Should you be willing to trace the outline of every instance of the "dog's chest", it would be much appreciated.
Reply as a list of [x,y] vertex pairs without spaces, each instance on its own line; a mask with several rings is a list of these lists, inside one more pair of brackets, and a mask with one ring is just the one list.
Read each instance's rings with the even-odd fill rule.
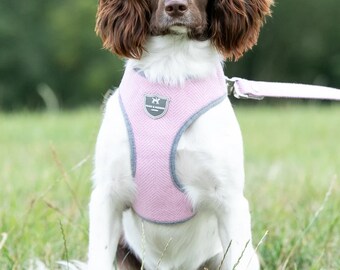
[[179,176],[176,172],[176,165],[177,147],[182,136],[189,127],[202,115],[220,103],[225,99],[225,86],[220,69],[213,77],[206,80],[190,81],[183,87],[173,87],[151,83],[132,70],[127,70],[123,78],[119,91],[119,99],[129,137],[131,169],[137,190],[133,207],[136,213],[145,219],[157,223],[176,223],[185,221],[193,217],[195,213]]

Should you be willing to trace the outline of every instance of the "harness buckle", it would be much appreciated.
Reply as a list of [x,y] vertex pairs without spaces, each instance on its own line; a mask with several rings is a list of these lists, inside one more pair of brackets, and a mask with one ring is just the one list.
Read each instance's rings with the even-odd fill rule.
[[225,77],[225,80],[227,85],[227,89],[228,95],[233,95],[235,98],[240,99],[246,99],[259,100],[263,100],[264,97],[262,96],[256,95],[252,92],[244,92],[239,89],[239,87],[235,87],[236,82],[240,79],[236,77],[232,78]]
[[225,77],[225,79],[227,86],[227,94],[230,95],[234,94],[235,96],[235,79],[231,78]]

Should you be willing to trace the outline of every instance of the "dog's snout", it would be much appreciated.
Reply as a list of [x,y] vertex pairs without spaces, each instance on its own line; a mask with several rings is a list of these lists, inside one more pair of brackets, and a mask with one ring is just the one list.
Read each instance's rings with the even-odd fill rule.
[[170,0],[165,2],[165,11],[169,16],[174,17],[178,17],[182,16],[187,12],[188,8],[188,1],[186,0]]

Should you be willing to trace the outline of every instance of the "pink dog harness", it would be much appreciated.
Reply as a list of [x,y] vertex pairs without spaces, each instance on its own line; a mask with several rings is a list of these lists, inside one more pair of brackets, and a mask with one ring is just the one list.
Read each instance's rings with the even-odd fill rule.
[[177,86],[170,86],[150,82],[131,68],[126,69],[119,89],[121,106],[129,136],[132,173],[136,184],[136,196],[133,205],[133,210],[144,219],[156,223],[169,224],[183,222],[193,217],[195,213],[179,178],[176,174],[176,150],[181,136],[190,125],[204,113],[224,100],[226,96],[226,85],[222,67],[218,66],[215,74],[204,80],[187,80],[183,87]]

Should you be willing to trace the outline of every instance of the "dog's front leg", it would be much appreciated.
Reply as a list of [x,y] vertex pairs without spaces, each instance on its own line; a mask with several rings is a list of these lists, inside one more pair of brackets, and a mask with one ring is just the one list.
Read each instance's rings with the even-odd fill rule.
[[130,204],[134,197],[134,184],[131,171],[129,142],[124,121],[118,101],[118,95],[114,94],[109,98],[107,102],[104,116],[97,140],[95,156],[95,165],[93,177],[94,188],[91,196],[89,208],[90,221],[89,244],[89,270],[112,270],[118,244],[120,238],[122,234],[122,213]]
[[239,196],[230,200],[219,208],[218,220],[219,224],[219,232],[224,252],[226,255],[221,269],[228,270],[234,269],[239,270],[259,270],[259,264],[257,256],[252,245],[251,226],[251,222],[248,204],[247,200],[243,196]]
[[107,183],[103,183],[93,189],[91,197],[89,209],[90,215],[89,249],[89,262],[88,266],[89,270],[112,270],[119,239],[121,234],[122,226],[122,210],[118,208],[114,205],[115,200],[114,200],[112,187]]

